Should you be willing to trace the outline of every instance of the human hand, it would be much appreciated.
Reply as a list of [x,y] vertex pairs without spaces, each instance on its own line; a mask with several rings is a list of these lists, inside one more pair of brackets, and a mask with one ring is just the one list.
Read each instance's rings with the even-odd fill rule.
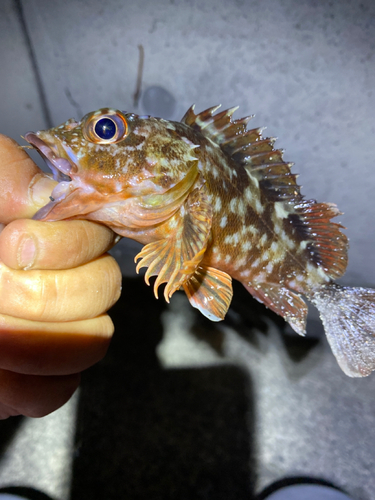
[[121,273],[115,260],[105,252],[116,243],[116,235],[106,227],[89,221],[74,221],[42,222],[30,220],[36,211],[47,203],[55,182],[43,173],[17,144],[6,136],[0,135],[0,227],[4,227],[0,235],[0,419],[19,414],[35,417],[43,416],[62,406],[71,396],[79,384],[80,372],[98,361],[104,356],[113,333],[113,324],[108,315],[104,314],[120,297]]

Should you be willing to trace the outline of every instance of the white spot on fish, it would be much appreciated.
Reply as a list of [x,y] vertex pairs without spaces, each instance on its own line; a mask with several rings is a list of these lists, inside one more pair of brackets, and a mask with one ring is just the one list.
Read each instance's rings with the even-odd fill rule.
[[239,268],[245,265],[247,261],[247,260],[246,256],[242,256],[239,260],[236,261],[236,266]]
[[276,252],[278,248],[278,243],[274,241],[274,243],[273,241],[270,247],[270,249],[272,252]]
[[252,246],[250,241],[244,241],[241,246],[242,246],[242,250],[245,251],[243,252],[250,251]]
[[222,218],[220,222],[220,227],[223,228],[226,226],[227,222],[227,217],[226,216],[222,217]]
[[319,275],[326,281],[329,281],[330,280],[328,276],[326,274],[324,270],[321,266],[318,266],[317,270]]
[[238,199],[237,210],[240,215],[244,216],[245,214],[245,204],[243,200],[242,199]]
[[258,199],[256,200],[255,201],[255,208],[256,212],[260,214],[263,213],[264,209],[264,208],[259,199]]
[[266,233],[264,233],[261,237],[259,241],[260,245],[264,246],[264,245],[267,241],[268,238]]
[[[261,254],[261,258],[262,262],[268,262],[266,261],[270,260],[270,251],[269,249],[265,251]],[[271,257],[274,258],[274,256]]]
[[285,207],[284,202],[275,202],[274,205],[276,216],[283,219],[287,218],[289,214],[286,210]]
[[259,189],[259,181],[252,175],[246,170],[247,174],[248,172],[249,177],[253,184],[256,188],[257,189]]
[[222,207],[221,198],[218,196],[217,196],[215,201],[214,208],[216,211],[220,211]]
[[237,199],[236,198],[232,198],[230,202],[230,209],[232,212],[236,212],[237,203]]
[[273,263],[271,260],[265,267],[266,270],[269,275],[272,272],[273,268]]
[[248,187],[247,187],[244,192],[244,198],[249,202],[251,202],[253,198],[253,196],[250,188]]

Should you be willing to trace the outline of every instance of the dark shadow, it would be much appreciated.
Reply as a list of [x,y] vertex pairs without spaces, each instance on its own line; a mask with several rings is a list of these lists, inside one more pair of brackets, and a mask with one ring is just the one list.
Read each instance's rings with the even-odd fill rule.
[[296,334],[290,334],[286,332],[283,332],[282,337],[283,344],[287,353],[289,358],[295,363],[298,363],[305,359],[309,352],[313,349],[319,344],[320,340],[317,338],[303,337]]
[[231,308],[238,318],[235,325],[239,326],[242,325],[242,329],[244,329],[244,336],[246,339],[246,328],[256,329],[265,334],[267,333],[267,323],[265,319],[271,320],[274,323],[281,329],[283,329],[285,325],[285,321],[278,315],[273,312],[255,299],[251,295],[240,282],[233,280],[233,299],[231,304]]
[[122,297],[111,313],[117,330],[106,360],[84,373],[81,387],[71,496],[71,500],[116,499],[120,498],[164,500],[170,499],[251,500],[255,483],[253,437],[254,420],[251,384],[247,374],[237,367],[229,365],[194,369],[180,369],[166,370],[159,366],[154,350],[162,335],[161,315],[165,307],[164,300],[155,301],[151,289],[148,294],[142,279],[125,279]]
[[303,484],[310,485],[318,485],[330,487],[334,489],[343,493],[347,493],[330,482],[322,479],[302,476],[291,476],[275,482],[264,490],[257,496],[256,496],[255,500],[266,500],[268,496],[284,487]]
[[12,441],[14,436],[25,418],[21,416],[12,417],[7,419],[0,422],[0,464],[1,462],[1,458],[4,454],[4,453],[8,446]]
[[8,487],[0,489],[0,493],[6,493],[19,496],[29,500],[52,500],[52,498],[45,494],[30,487],[17,486],[15,487]]
[[[277,331],[288,357],[292,362],[297,363],[303,361],[307,357],[311,350],[315,348],[323,337],[320,330],[318,335],[308,335],[304,337],[300,336],[292,331],[291,327],[279,316],[254,299],[244,287],[238,281],[233,281],[233,299],[230,308],[224,321],[219,323],[212,322],[198,312],[196,313],[195,322],[191,332],[198,338],[207,342],[218,354],[223,355],[223,343],[224,337],[221,326],[226,325],[234,329],[236,333],[249,343],[255,348],[260,350],[259,335],[267,336],[268,332],[268,326],[267,322],[273,322],[277,327]],[[314,321],[314,326],[322,330],[322,326]]]

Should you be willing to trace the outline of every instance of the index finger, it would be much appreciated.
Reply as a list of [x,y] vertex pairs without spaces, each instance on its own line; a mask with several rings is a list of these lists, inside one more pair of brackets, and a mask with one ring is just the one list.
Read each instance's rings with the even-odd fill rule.
[[5,136],[0,134],[0,223],[7,224],[15,219],[32,217],[38,209],[45,205],[48,201],[56,182],[42,172],[21,147],[13,140]]

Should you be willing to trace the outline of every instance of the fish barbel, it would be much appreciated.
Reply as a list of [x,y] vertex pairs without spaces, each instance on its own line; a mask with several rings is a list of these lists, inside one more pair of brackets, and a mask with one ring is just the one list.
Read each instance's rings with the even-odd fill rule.
[[307,310],[304,296],[318,308],[330,346],[342,370],[351,377],[365,376],[375,369],[375,291],[370,289],[342,287],[333,282],[344,274],[347,264],[347,238],[341,231],[342,226],[330,220],[341,213],[334,204],[306,200],[301,194],[290,164],[284,161],[282,151],[274,148],[274,139],[262,137],[262,129],[247,129],[250,118],[232,119],[235,108],[216,113],[219,107],[210,108],[196,115],[191,106],[180,123],[106,108],[88,114],[79,122],[72,119],[50,130],[26,133],[25,138],[45,159],[58,183],[51,195],[51,201],[36,213],[34,219],[48,221],[77,218],[92,220],[107,225],[120,235],[140,242],[145,246],[136,257],[137,268],[147,267],[145,281],[155,275],[154,292],[157,297],[159,284],[165,283],[164,295],[167,302],[175,291],[182,287],[192,305],[213,321],[223,320],[232,299],[232,278],[239,280],[255,298],[284,318],[298,334],[305,335]]

